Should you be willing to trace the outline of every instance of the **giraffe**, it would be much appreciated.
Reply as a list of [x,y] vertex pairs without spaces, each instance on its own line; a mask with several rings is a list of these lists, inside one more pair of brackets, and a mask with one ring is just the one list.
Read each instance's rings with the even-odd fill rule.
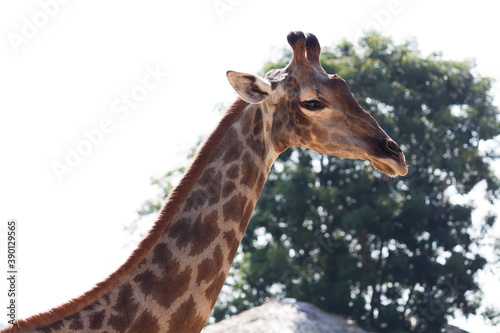
[[405,158],[399,146],[381,129],[376,120],[357,103],[344,80],[336,75],[327,74],[319,63],[320,46],[316,36],[299,32],[289,32],[287,39],[293,51],[292,61],[284,68],[268,72],[264,78],[250,74],[228,71],[227,78],[239,97],[227,111],[216,128],[199,150],[193,162],[178,185],[169,195],[154,225],[125,263],[107,278],[82,296],[49,311],[18,322],[0,332],[165,332],[185,333],[200,332],[209,316],[225,280],[256,203],[272,165],[280,153],[292,146],[302,146],[318,152],[341,157],[367,160],[377,169],[391,176],[407,174]]

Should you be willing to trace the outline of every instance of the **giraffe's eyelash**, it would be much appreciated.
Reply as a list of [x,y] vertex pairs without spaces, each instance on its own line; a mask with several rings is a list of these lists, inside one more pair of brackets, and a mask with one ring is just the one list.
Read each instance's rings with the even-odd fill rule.
[[301,107],[302,107],[310,111],[319,111],[325,108],[325,106],[322,102],[315,99],[309,99],[299,103]]

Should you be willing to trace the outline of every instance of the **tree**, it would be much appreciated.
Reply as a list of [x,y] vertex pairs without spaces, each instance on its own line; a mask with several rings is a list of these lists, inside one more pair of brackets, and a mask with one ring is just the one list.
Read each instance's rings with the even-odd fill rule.
[[[273,297],[291,297],[310,302],[327,311],[349,316],[366,328],[380,332],[408,332],[439,331],[446,322],[446,318],[457,310],[466,315],[476,312],[480,303],[480,292],[475,275],[487,262],[475,250],[480,240],[471,236],[471,228],[480,228],[483,235],[495,222],[496,217],[492,212],[477,226],[471,225],[472,206],[454,204],[450,197],[451,189],[464,196],[480,183],[486,183],[485,198],[491,201],[498,195],[499,182],[494,176],[487,162],[498,157],[493,151],[480,152],[479,144],[500,134],[498,111],[492,104],[490,79],[474,74],[474,64],[469,61],[446,61],[438,53],[424,57],[413,42],[396,45],[391,39],[373,33],[361,39],[359,47],[345,41],[322,56],[322,65],[328,73],[337,73],[347,81],[356,99],[402,147],[410,167],[408,175],[401,178],[388,178],[374,170],[369,163],[326,156],[303,149],[288,149],[280,158],[273,168],[242,242],[242,259],[238,262],[229,280],[231,291],[216,307],[214,316],[218,318],[260,304]],[[269,63],[264,70],[283,66],[291,57],[287,53],[277,64]]]

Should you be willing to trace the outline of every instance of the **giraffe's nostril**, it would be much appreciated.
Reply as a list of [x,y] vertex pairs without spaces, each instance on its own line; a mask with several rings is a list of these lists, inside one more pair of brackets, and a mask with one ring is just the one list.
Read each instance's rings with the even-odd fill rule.
[[383,147],[386,152],[393,154],[398,155],[402,152],[400,148],[397,143],[390,139],[386,139],[384,144]]

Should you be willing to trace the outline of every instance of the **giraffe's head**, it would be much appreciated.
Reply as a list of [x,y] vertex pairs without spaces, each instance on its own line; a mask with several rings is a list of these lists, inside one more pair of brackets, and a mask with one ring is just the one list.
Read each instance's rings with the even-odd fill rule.
[[316,37],[311,34],[305,35],[301,32],[291,32],[288,36],[288,41],[293,50],[293,58],[286,68],[269,71],[264,78],[253,75],[229,71],[227,75],[230,82],[238,94],[249,103],[259,103],[266,104],[266,109],[274,110],[271,134],[274,145],[279,152],[290,146],[301,146],[330,155],[348,158],[355,158],[370,161],[375,168],[389,175],[406,175],[407,169],[404,156],[398,144],[391,139],[372,116],[359,105],[352,95],[345,81],[338,76],[326,73],[319,63],[320,46]]

